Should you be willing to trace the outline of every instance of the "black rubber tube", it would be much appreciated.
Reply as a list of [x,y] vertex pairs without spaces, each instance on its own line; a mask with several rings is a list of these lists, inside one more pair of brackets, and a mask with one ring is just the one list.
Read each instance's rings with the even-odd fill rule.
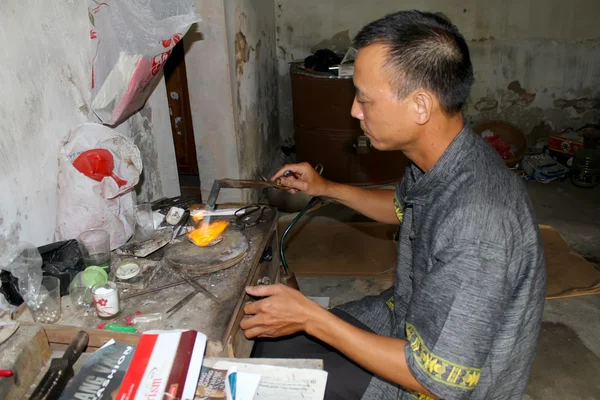
[[284,245],[285,239],[290,231],[297,222],[303,217],[306,212],[312,208],[316,204],[320,197],[313,197],[298,214],[292,221],[285,230],[282,236],[279,244],[279,248],[280,256],[283,267],[286,274],[289,274],[289,267],[286,261],[284,251]]

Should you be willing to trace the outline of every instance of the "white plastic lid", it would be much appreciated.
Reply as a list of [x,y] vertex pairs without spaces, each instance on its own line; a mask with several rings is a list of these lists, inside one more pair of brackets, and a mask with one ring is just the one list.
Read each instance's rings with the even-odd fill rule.
[[118,266],[115,272],[115,274],[118,279],[125,280],[130,279],[136,276],[140,273],[141,269],[140,265],[133,261],[125,261]]

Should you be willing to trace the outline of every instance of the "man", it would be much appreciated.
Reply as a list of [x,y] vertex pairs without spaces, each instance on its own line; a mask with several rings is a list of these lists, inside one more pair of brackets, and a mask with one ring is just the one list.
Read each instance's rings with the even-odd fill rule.
[[528,379],[540,326],[545,290],[545,262],[540,237],[526,190],[521,181],[505,167],[495,150],[466,126],[460,111],[471,89],[473,74],[467,43],[454,26],[431,13],[398,12],[365,26],[356,37],[357,54],[354,79],[356,95],[351,112],[377,150],[400,150],[412,161],[396,191],[371,190],[332,183],[320,177],[308,164],[286,166],[273,177],[277,179],[290,168],[296,176],[282,179],[285,185],[308,194],[332,198],[380,222],[401,224],[394,286],[380,295],[343,305],[330,312],[320,308],[296,291],[279,285],[247,288],[247,293],[261,299],[245,306],[246,317],[241,324],[248,338],[280,338],[257,343],[257,356],[267,356],[324,358],[329,377],[326,399],[401,399],[424,398],[463,399],[520,399]]

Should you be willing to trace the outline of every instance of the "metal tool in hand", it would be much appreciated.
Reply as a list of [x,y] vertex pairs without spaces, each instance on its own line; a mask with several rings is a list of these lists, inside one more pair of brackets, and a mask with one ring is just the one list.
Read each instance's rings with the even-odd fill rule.
[[222,305],[222,301],[211,293],[209,291],[193,280],[187,274],[172,267],[168,266],[171,271],[178,275],[183,279],[191,286],[196,290],[190,293],[182,299],[172,307],[166,312],[167,318],[172,315],[190,301],[194,296],[200,292],[204,294],[204,295],[217,303],[217,304]]
[[[285,186],[278,182],[273,183],[267,180],[249,180],[227,179],[222,179],[220,180],[215,180],[211,189],[206,205],[206,210],[214,210],[220,191],[220,190],[225,188],[232,189],[245,189],[268,188],[282,189],[286,190],[291,188]],[[315,169],[320,176],[323,171],[323,164],[318,164]],[[283,176],[286,177],[294,176],[294,173],[291,169],[284,172]]]
[[272,182],[264,180],[248,180],[226,179],[219,180],[215,180],[212,187],[206,205],[206,207],[209,211],[214,209],[221,189],[247,189],[266,188],[287,189],[287,188]]
[[[299,179],[298,178],[295,173],[291,170],[286,170],[282,175],[282,177],[293,177],[297,179]],[[316,172],[321,176],[324,169],[324,168],[322,164],[317,164],[314,168]],[[281,178],[277,180],[279,186],[284,186],[279,183],[279,182]]]
[[[324,168],[322,164],[317,164],[314,168],[316,172],[320,175],[322,175]],[[296,178],[297,178],[295,174],[292,170],[288,170],[283,173],[283,177],[288,177],[292,176]]]
[[30,399],[41,400],[49,400],[58,399],[68,382],[74,376],[73,366],[87,346],[89,341],[89,335],[84,331],[79,331],[75,338],[70,344],[61,358],[55,358],[51,360],[50,367],[32,394]]
[[[266,180],[245,180],[224,179],[220,180],[215,180],[207,201],[206,206],[207,210],[214,210],[219,193],[222,188],[235,188],[239,189],[258,188],[274,188],[287,190],[289,188],[278,183],[274,183]],[[292,228],[303,215],[318,202],[319,197],[313,197],[309,202],[290,224],[284,233],[280,241],[280,254],[282,263],[281,268],[281,281],[286,285],[298,289],[298,284],[294,273],[291,272],[285,258],[283,243],[287,235]],[[321,175],[324,169],[323,164],[318,164],[315,168],[316,172]],[[293,170],[288,170],[283,173],[283,177],[288,177],[295,176]]]

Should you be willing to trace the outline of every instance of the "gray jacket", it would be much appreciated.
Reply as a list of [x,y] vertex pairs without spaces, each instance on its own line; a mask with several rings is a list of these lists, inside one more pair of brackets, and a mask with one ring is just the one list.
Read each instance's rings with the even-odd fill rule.
[[[369,297],[340,307],[381,335],[407,339],[406,360],[414,377],[431,392],[445,399],[520,399],[526,387],[540,328],[545,292],[545,261],[542,243],[526,188],[517,176],[508,169],[492,147],[466,126],[431,170],[425,174],[413,165],[408,167],[404,178],[396,190],[395,203],[397,214],[402,220],[396,267],[396,279],[394,287],[378,296]],[[363,399],[398,399],[427,398],[374,376]]]

